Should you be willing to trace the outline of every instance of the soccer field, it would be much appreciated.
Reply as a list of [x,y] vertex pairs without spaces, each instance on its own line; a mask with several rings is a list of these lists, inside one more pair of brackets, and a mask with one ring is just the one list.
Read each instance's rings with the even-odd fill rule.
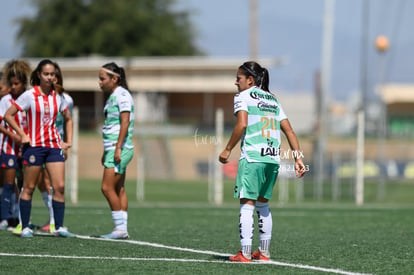
[[[130,239],[114,241],[92,238],[88,236],[108,233],[112,228],[110,212],[98,189],[99,183],[88,183],[80,194],[80,199],[88,195],[91,201],[84,201],[77,206],[67,204],[65,223],[73,233],[80,234],[78,238],[67,239],[43,236],[36,236],[30,239],[22,239],[4,231],[0,231],[0,260],[1,274],[204,274],[245,274],[249,273],[264,274],[412,274],[414,267],[414,207],[393,205],[356,207],[343,204],[316,204],[281,206],[276,202],[270,205],[274,219],[271,262],[246,264],[230,263],[227,258],[239,249],[238,224],[238,203],[234,200],[226,200],[224,206],[216,207],[194,202],[207,194],[196,194],[206,187],[194,186],[193,191],[186,193],[175,183],[162,194],[160,190],[147,187],[149,203],[139,203],[131,202],[129,212],[129,227]],[[32,213],[32,223],[40,224],[46,220],[46,209],[36,197]],[[253,242],[254,247],[259,243],[256,237]],[[170,201],[162,197],[169,195]],[[90,187],[91,195],[86,191]],[[187,196],[193,197],[186,201]],[[161,196],[159,201],[154,199]]]

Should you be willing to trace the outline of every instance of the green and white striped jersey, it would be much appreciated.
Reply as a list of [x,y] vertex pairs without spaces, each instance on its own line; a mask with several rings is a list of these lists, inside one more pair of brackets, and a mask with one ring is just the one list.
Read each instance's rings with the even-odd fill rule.
[[[64,118],[61,112],[58,112],[57,116],[56,117],[56,121],[55,121],[58,132],[61,137],[62,140],[64,140],[64,136],[65,128],[64,130],[65,123]],[[68,106],[69,110],[71,113],[72,114],[74,104],[73,100],[71,96],[65,92],[64,91],[61,95],[63,99],[67,102],[68,102]]]
[[280,126],[280,122],[287,118],[280,104],[273,94],[262,90],[257,87],[252,87],[248,89],[236,94],[234,98],[234,114],[240,111],[246,111],[248,114],[248,124],[244,134],[241,140],[241,154],[240,159],[245,159],[249,162],[256,162],[273,163],[278,164],[280,161],[280,147],[281,141]]
[[134,128],[134,106],[133,99],[129,91],[119,85],[112,93],[107,100],[104,109],[104,115],[105,119],[102,132],[103,134],[103,140],[104,150],[107,151],[114,150],[117,143],[121,125],[121,121],[120,116],[121,112],[130,112],[130,120],[127,134],[122,145],[122,148],[134,149],[132,139]]

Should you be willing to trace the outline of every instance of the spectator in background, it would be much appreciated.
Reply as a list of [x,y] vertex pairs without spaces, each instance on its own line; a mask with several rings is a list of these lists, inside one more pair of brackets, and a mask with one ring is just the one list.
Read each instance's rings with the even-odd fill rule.
[[[21,237],[33,237],[33,232],[29,227],[29,223],[31,208],[31,202],[33,193],[44,164],[50,177],[51,185],[53,189],[53,197],[52,204],[54,215],[56,229],[53,235],[63,237],[74,237],[63,225],[64,220],[65,202],[64,190],[65,184],[65,171],[63,149],[67,149],[71,147],[73,126],[68,104],[61,95],[57,94],[53,89],[53,85],[56,71],[55,63],[48,59],[44,59],[39,62],[36,68],[31,74],[30,82],[33,88],[26,91],[21,95],[7,111],[4,117],[7,123],[18,133],[21,138],[21,142],[25,147],[23,151],[24,171],[25,176],[20,201],[20,212],[23,231],[22,229]],[[58,112],[62,113],[66,122],[67,143],[62,141],[56,127],[56,117]],[[27,136],[21,127],[14,121],[13,116],[20,111],[26,111],[28,118],[28,133]]]
[[128,89],[125,73],[123,68],[112,62],[104,65],[99,72],[99,85],[103,92],[110,94],[106,102],[104,109],[104,115],[105,119],[103,129],[103,140],[104,152],[102,158],[102,163],[104,167],[103,177],[101,189],[110,206],[112,213],[112,217],[114,224],[114,228],[112,232],[100,237],[111,239],[125,239],[129,237],[127,227],[128,216],[127,214],[128,202],[125,190],[125,183],[126,169],[133,156],[133,152],[134,148],[132,140],[134,125],[134,106],[133,99]]
[[[240,199],[240,217],[239,224],[241,249],[236,256],[230,256],[230,261],[241,262],[250,262],[251,259],[268,261],[270,257],[270,242],[272,234],[272,218],[268,203],[272,196],[272,191],[279,172],[281,135],[280,130],[285,134],[292,150],[299,153],[300,149],[297,138],[280,104],[276,98],[269,90],[269,77],[268,70],[255,62],[251,61],[242,64],[238,69],[235,84],[239,91],[234,97],[234,113],[238,119],[230,138],[225,148],[219,156],[219,161],[223,163],[227,162],[233,148],[241,139],[241,151],[235,187],[234,197]],[[258,215],[258,221],[260,245],[257,251],[251,253],[254,224],[253,214],[255,209]],[[306,169],[302,160],[299,156],[295,161],[296,177],[302,177]]]

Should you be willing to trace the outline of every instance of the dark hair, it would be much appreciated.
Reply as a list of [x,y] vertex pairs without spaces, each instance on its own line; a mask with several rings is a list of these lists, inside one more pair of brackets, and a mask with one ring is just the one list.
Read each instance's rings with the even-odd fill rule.
[[23,84],[24,90],[25,90],[28,84],[29,77],[31,70],[29,65],[26,61],[20,60],[12,60],[8,62],[7,62],[4,67],[4,76],[3,74],[4,79],[9,86],[11,85],[11,80],[14,76],[15,77]]
[[112,76],[117,76],[118,79],[117,84],[128,90],[128,86],[124,69],[123,68],[118,66],[116,63],[112,62],[110,63],[108,63],[102,66],[102,68],[104,68],[115,73],[116,74],[111,74],[110,72],[106,72],[109,76],[114,77]]
[[270,92],[269,87],[269,74],[267,69],[259,65],[257,62],[253,61],[247,61],[249,62],[245,62],[238,68],[243,71],[246,76],[247,77],[252,76],[254,80],[256,86],[260,88],[265,91]]
[[64,92],[63,83],[63,78],[61,70],[59,65],[57,64],[59,63],[54,62],[55,70],[55,76],[57,80],[57,83],[52,85],[54,86],[54,89],[55,91],[60,94],[63,92]]
[[30,84],[33,86],[40,85],[40,79],[38,75],[39,74],[42,72],[42,69],[44,66],[49,64],[54,66],[56,69],[56,67],[55,63],[48,59],[44,59],[40,61],[36,68],[31,74],[30,80]]

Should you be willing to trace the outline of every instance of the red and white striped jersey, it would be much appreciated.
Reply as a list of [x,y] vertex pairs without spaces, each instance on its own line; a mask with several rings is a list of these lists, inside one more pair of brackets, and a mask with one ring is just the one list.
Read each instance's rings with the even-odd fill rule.
[[[7,135],[3,135],[3,140],[1,144],[1,149],[2,153],[13,155],[17,155],[20,149],[20,145],[16,144],[16,143],[12,138]],[[15,100],[10,93],[1,98],[0,103],[0,119],[3,120],[5,114],[9,107],[13,104]],[[27,127],[26,112],[19,112],[15,114],[15,120],[19,126],[27,135]],[[15,133],[17,132],[4,121],[4,127],[11,132]]]
[[68,104],[62,97],[54,91],[52,91],[47,95],[41,93],[38,86],[24,92],[14,103],[14,104],[19,111],[27,111],[28,133],[31,140],[31,146],[34,147],[60,148],[61,138],[57,130],[56,124],[55,122],[58,112],[63,112],[68,108]]

